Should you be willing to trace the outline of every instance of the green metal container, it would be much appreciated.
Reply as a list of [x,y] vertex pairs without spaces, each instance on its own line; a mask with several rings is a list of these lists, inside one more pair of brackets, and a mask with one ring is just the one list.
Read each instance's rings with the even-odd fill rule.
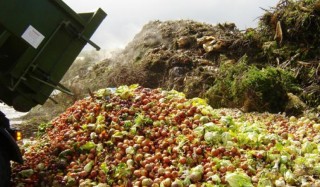
[[39,104],[43,104],[50,96],[53,90],[57,89],[70,94],[70,91],[59,84],[60,81],[84,46],[88,43],[99,50],[98,46],[89,40],[92,35],[106,16],[106,14],[103,10],[99,9],[95,12],[77,14],[61,0],[0,0],[0,100],[20,111],[28,111],[33,107]]

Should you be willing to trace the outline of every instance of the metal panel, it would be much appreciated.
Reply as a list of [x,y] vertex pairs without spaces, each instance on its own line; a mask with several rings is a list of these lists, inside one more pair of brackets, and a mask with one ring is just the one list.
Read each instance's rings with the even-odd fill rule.
[[99,9],[95,12],[77,14],[63,2],[59,0],[1,0],[0,5],[0,99],[20,111],[27,111],[38,104],[43,104],[48,98],[54,89],[58,88],[68,93],[66,89],[58,84],[84,46],[88,43],[98,49],[100,48],[89,39],[106,16],[105,12]]

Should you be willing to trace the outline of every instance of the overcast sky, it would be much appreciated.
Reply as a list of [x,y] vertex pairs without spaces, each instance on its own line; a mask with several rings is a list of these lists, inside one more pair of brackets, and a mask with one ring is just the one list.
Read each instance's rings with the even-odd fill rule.
[[[64,0],[71,8],[77,12],[94,11],[101,7],[108,15],[96,32],[93,37],[92,40],[104,49],[111,49],[124,48],[142,28],[148,21],[161,20],[159,21],[174,20],[189,19],[201,22],[212,24],[227,22],[232,22],[236,23],[237,27],[241,29],[245,29],[251,27],[256,27],[259,17],[265,12],[260,8],[268,9],[277,5],[278,0]],[[93,48],[87,47],[85,49],[91,49]]]

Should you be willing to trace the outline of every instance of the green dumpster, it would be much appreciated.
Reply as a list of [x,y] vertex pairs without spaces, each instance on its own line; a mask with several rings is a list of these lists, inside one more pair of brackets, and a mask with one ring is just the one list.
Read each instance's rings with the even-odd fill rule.
[[60,81],[75,59],[87,43],[98,49],[100,48],[89,39],[106,16],[106,14],[103,10],[99,9],[95,12],[83,13],[76,13],[61,0],[0,0],[0,100],[20,111],[28,111],[33,107],[39,104],[43,104],[50,96],[55,89],[71,94],[69,90],[59,84]]

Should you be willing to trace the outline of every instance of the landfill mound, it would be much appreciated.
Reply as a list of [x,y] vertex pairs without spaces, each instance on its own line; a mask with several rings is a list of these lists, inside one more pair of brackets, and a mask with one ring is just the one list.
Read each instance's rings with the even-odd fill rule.
[[[116,87],[122,85],[138,83],[144,87],[155,88],[174,89],[185,93],[188,98],[199,96],[208,99],[210,105],[215,108],[224,107],[236,107],[248,112],[253,111],[285,112],[289,115],[297,115],[309,108],[314,108],[320,105],[319,50],[319,1],[301,0],[299,1],[281,1],[273,8],[261,16],[259,25],[256,29],[249,28],[242,32],[232,23],[225,23],[214,25],[187,20],[171,21],[154,21],[146,24],[124,50],[111,59],[107,59],[95,66],[93,71],[88,72],[89,79],[83,78],[77,80],[79,85],[87,85],[94,90],[102,86]],[[99,81],[90,83],[92,77]]]
[[33,110],[29,116],[46,116],[45,119],[49,120],[63,111],[75,101],[86,96],[92,91],[106,87],[117,87],[121,85],[139,84],[144,87],[153,88],[160,87],[167,90],[175,89],[186,94],[187,98],[198,97],[206,99],[211,106],[215,108],[225,107],[230,108],[236,108],[245,112],[263,112],[267,111],[273,113],[285,112],[288,116],[293,115],[297,116],[309,111],[319,113],[320,107],[319,47],[319,1],[311,0],[288,1],[282,0],[274,7],[267,11],[260,18],[259,26],[241,31],[232,23],[224,23],[213,25],[190,20],[168,21],[153,21],[145,25],[124,50],[116,52],[113,56],[97,63],[89,63],[93,66],[83,68],[84,62],[74,64],[63,83],[75,93],[74,98],[59,94],[52,97],[60,103],[56,106],[52,101],[48,101],[44,106]]
[[154,89],[145,88],[135,85],[118,87],[117,89],[102,89],[93,93],[87,98],[80,100],[51,122],[40,127],[37,139],[27,142],[20,146],[24,154],[24,165],[13,164],[12,180],[15,186],[68,186],[92,187],[125,186],[166,187],[201,186],[205,187],[218,186],[229,186],[233,187],[246,186],[256,186],[260,187],[273,186],[320,186],[320,148],[318,143],[320,139],[320,123],[307,118],[286,117],[282,115],[272,115],[268,113],[258,114],[246,114],[239,111],[233,111],[215,110],[202,99],[198,98],[187,99],[183,93],[172,90]]
[[[103,61],[94,67],[95,70],[88,74],[88,78],[94,76],[104,82],[104,86],[116,87],[117,86],[138,83],[143,86],[151,88],[155,88],[160,87],[168,90],[173,89],[184,92],[189,97],[196,97],[194,96],[206,97],[206,91],[215,84],[216,79],[219,75],[218,71],[222,63],[236,63],[245,53],[254,53],[249,46],[250,41],[245,41],[241,40],[242,34],[233,23],[218,24],[217,26],[188,20],[181,20],[177,21],[168,21],[164,22],[158,21],[154,21],[146,24],[125,49],[114,58]],[[78,80],[79,85],[89,85],[90,80],[85,78]]]

